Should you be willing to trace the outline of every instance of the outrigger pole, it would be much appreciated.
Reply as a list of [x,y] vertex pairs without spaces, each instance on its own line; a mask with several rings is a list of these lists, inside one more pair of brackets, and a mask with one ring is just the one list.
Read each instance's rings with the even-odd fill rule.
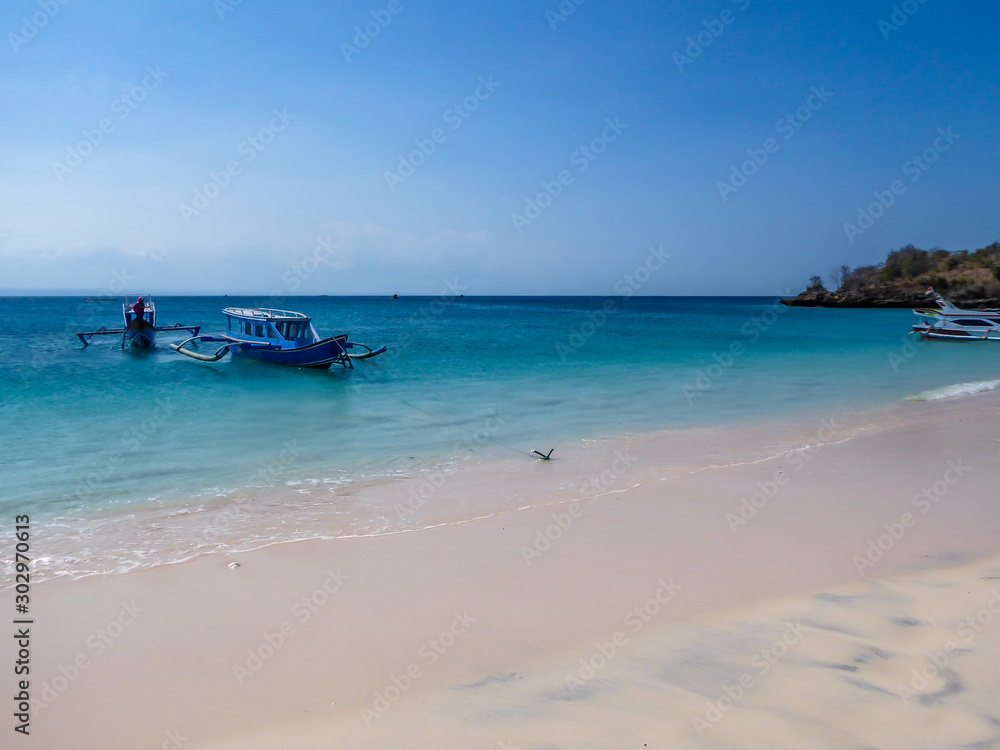
[[[263,349],[271,349],[271,345],[264,345],[208,335],[199,335],[195,335],[178,344],[170,344],[170,348],[179,353],[204,362],[217,362],[229,354],[233,347],[245,347]],[[375,357],[385,352],[387,348],[383,346],[373,349],[365,344],[354,342],[347,342],[345,336],[345,341],[334,339],[341,353],[339,363],[349,369],[353,369],[352,360],[356,359],[360,360]],[[193,342],[208,343],[219,343],[224,344],[212,354],[202,354],[184,347]],[[366,350],[356,355],[346,350],[354,347],[360,347]]]
[[[238,343],[223,338],[205,335],[206,336],[199,336],[196,331],[194,336],[184,341],[180,344],[170,344],[170,348],[180,353],[195,359],[206,362],[214,362],[218,361],[230,353],[230,348]],[[192,341],[196,341],[210,343],[224,343],[224,345],[218,349],[211,355],[202,354],[183,348]]]
[[[76,334],[84,346],[90,345],[92,336],[102,335],[119,334],[123,336],[123,347],[124,345],[124,336],[128,329],[122,328],[109,329],[103,326],[96,331],[84,332]],[[187,331],[196,336],[201,331],[201,326],[186,326],[179,324],[175,324],[171,326],[159,327],[153,326],[155,332]]]

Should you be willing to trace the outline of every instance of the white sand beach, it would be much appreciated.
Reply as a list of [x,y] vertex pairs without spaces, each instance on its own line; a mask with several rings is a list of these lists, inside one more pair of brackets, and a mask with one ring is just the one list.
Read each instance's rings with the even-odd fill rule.
[[[844,440],[816,440],[818,429],[803,430],[801,450],[726,467],[656,473],[660,444],[655,437],[601,444],[601,456],[634,455],[636,476],[600,496],[572,498],[581,467],[572,461],[526,464],[518,486],[530,494],[530,472],[548,471],[564,491],[530,499],[529,507],[457,524],[383,536],[302,541],[231,554],[218,554],[126,574],[49,581],[34,586],[31,736],[20,744],[41,748],[244,748],[620,748],[729,747],[904,748],[986,747],[1000,739],[1000,513],[996,431],[1000,394],[985,394],[906,407],[886,418],[855,417]],[[449,479],[448,493],[498,492],[481,472]],[[11,612],[13,592],[0,594],[0,607]]]

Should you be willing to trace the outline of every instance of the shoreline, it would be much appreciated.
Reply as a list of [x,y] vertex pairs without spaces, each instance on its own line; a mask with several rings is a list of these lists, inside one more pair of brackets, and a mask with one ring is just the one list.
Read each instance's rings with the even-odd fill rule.
[[[1000,386],[1000,380],[958,384],[925,391],[921,395],[875,409],[830,413],[822,418],[674,428],[581,439],[559,447],[554,462],[541,462],[523,451],[497,444],[478,453],[470,450],[464,460],[446,461],[437,456],[420,469],[396,476],[384,476],[354,485],[284,485],[237,491],[213,498],[196,495],[183,503],[129,507],[90,516],[44,520],[36,528],[46,533],[50,553],[35,561],[34,580],[76,580],[95,575],[120,574],[186,562],[205,555],[244,552],[314,539],[364,538],[415,532],[443,526],[468,523],[534,507],[586,501],[620,493],[637,486],[728,467],[752,464],[821,445],[832,444],[922,418],[928,409],[963,409],[970,399],[988,396]],[[639,453],[634,461],[617,459],[623,453]],[[6,573],[12,572],[12,559],[3,560]],[[484,498],[484,502],[474,507],[468,497]],[[505,486],[502,498],[491,488]],[[58,556],[63,550],[74,550],[73,556]],[[833,430],[824,426],[825,420],[834,420]],[[74,551],[82,547],[86,554],[78,558]],[[134,554],[139,539],[142,556]]]
[[[68,518],[43,518],[36,528],[45,532],[51,549],[85,549],[89,557],[46,555],[34,572],[35,581],[76,580],[94,575],[119,574],[186,562],[206,555],[248,551],[309,540],[385,536],[477,521],[532,507],[593,500],[651,482],[667,481],[694,473],[758,462],[806,448],[828,430],[818,421],[801,416],[797,419],[661,429],[582,438],[559,446],[553,463],[540,462],[524,450],[483,440],[461,460],[427,456],[424,465],[400,475],[385,475],[354,483],[303,486],[303,482],[229,491],[218,496],[195,495],[182,502],[158,505],[144,504]],[[834,428],[836,442],[909,419],[918,408],[906,401],[875,409],[833,413],[823,419],[844,420]],[[466,495],[483,495],[486,487],[505,485],[508,497],[500,499],[492,491],[487,502],[476,508],[467,507]],[[274,527],[274,517],[291,515],[294,531]],[[368,515],[343,512],[343,502],[361,506]],[[142,539],[143,559],[131,557],[137,537]],[[628,451],[638,452],[637,460],[628,459]]]
[[[901,418],[844,441],[820,445],[796,470],[787,454],[642,484],[581,502],[570,499],[406,534],[315,540],[216,555],[130,573],[39,583],[32,593],[40,639],[34,670],[37,688],[55,691],[52,701],[36,707],[32,731],[44,747],[159,747],[168,731],[179,729],[195,747],[226,747],[226,738],[242,738],[234,747],[263,747],[272,730],[303,737],[298,747],[328,747],[331,733],[375,747],[421,706],[421,696],[440,696],[454,685],[505,685],[532,664],[585,656],[623,627],[623,617],[673,583],[681,588],[643,625],[642,638],[669,638],[675,628],[807,592],[907,575],[930,576],[939,568],[990,558],[1000,552],[1000,510],[987,502],[999,480],[992,425],[1000,411],[1000,393],[916,405]],[[408,677],[410,687],[368,728],[360,709],[376,710],[377,696]],[[99,744],[81,744],[74,730],[96,714],[113,718]],[[455,482],[447,487],[468,498],[497,489],[491,482]],[[945,481],[944,493],[921,515],[913,498]],[[889,548],[862,571],[855,562],[871,542]],[[972,468],[951,484],[944,477],[950,460]],[[0,594],[0,607],[12,607],[10,591]],[[905,532],[882,539],[897,522]],[[659,455],[652,451],[644,457],[654,469]],[[901,514],[908,512],[918,520],[905,526]],[[328,744],[309,734],[320,727]],[[733,528],[728,515],[748,521]],[[535,462],[538,472],[558,466]]]

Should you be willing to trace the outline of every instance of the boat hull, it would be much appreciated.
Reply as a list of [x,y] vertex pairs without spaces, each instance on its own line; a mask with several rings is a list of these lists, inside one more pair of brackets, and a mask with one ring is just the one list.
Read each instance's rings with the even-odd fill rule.
[[329,338],[302,347],[292,348],[270,348],[236,340],[231,348],[232,355],[281,365],[319,369],[329,369],[334,363],[341,363],[346,356],[346,352],[338,338]]
[[148,322],[142,319],[133,319],[129,324],[125,332],[125,340],[131,347],[139,349],[151,349],[155,347],[156,333],[155,327]]
[[[946,300],[939,294],[933,294],[940,309],[916,308],[913,312],[925,321],[913,327],[911,333],[917,333],[924,339],[932,339],[958,341],[1000,341],[1000,310],[992,309],[967,310],[961,309]],[[934,290],[928,290],[932,295]]]
[[923,339],[934,340],[932,339],[959,341],[1000,341],[1000,330],[982,329],[965,329],[958,327],[936,327],[927,325],[913,326],[912,333],[918,333]]

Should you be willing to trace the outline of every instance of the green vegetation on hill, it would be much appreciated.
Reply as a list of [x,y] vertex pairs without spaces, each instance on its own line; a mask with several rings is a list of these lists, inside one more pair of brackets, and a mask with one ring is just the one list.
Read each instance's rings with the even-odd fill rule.
[[[975,251],[921,250],[911,245],[890,252],[883,264],[855,267],[842,266],[831,273],[830,278],[837,286],[837,293],[883,293],[890,290],[911,291],[932,287],[949,298],[959,301],[1000,297],[1000,241]],[[818,291],[823,288],[821,277],[815,276],[810,279],[810,290]]]

